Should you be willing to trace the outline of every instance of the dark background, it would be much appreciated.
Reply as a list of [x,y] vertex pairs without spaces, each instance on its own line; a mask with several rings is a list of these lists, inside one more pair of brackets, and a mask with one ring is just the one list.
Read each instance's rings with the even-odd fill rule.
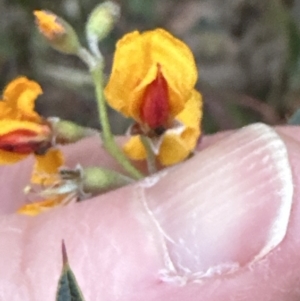
[[[192,49],[195,55],[200,74],[197,86],[204,96],[205,105],[203,126],[206,133],[235,128],[254,122],[261,121],[270,124],[281,124],[286,122],[296,109],[300,107],[300,0],[140,0],[119,0],[122,14],[111,35],[101,43],[101,49],[106,58],[106,73],[109,74],[115,43],[124,34],[135,29],[142,30],[163,27],[186,42]],[[37,101],[37,108],[44,116],[58,116],[91,127],[99,127],[92,83],[85,67],[78,58],[61,54],[47,46],[36,30],[32,13],[33,9],[48,9],[69,21],[75,28],[84,44],[84,26],[88,15],[99,2],[92,0],[18,0],[0,0],[0,84],[3,88],[7,82],[19,75],[25,75],[39,82],[44,90],[44,95]],[[124,132],[129,122],[111,111],[111,120],[114,132],[119,134]]]

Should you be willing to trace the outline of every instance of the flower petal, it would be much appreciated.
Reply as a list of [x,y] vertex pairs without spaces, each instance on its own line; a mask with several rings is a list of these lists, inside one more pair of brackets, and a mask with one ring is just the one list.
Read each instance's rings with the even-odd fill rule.
[[202,96],[197,90],[193,90],[191,97],[186,104],[184,110],[175,118],[182,122],[186,127],[186,128],[181,135],[181,139],[185,142],[187,148],[192,152],[196,147],[197,142],[201,133],[201,125],[200,123],[203,115],[202,108]]
[[182,137],[175,134],[168,134],[166,133],[162,143],[158,157],[159,160],[162,165],[167,166],[173,165],[182,161],[186,159],[189,155],[191,151],[191,150],[185,142],[186,141],[181,138]]
[[43,212],[47,211],[56,207],[60,206],[64,199],[64,196],[60,196],[55,199],[46,200],[38,202],[27,204],[18,209],[17,213],[31,216],[35,216]]
[[40,134],[44,133],[47,128],[46,126],[32,122],[28,121],[22,121],[11,119],[4,119],[0,120],[0,137],[11,132],[13,132],[19,130],[26,130],[31,131],[37,134],[37,135]]
[[139,111],[140,118],[143,124],[147,124],[150,128],[155,129],[159,127],[163,127],[166,126],[169,120],[169,100],[168,87],[167,83],[159,68],[157,75],[154,81],[153,81],[146,87],[143,98],[143,103]]
[[27,156],[27,155],[15,153],[10,152],[6,151],[0,150],[0,165],[11,164],[13,164],[26,158]]
[[50,12],[42,10],[36,10],[35,12],[34,10],[34,15],[36,18],[36,22],[38,27],[42,34],[50,40],[53,39],[59,35],[63,35],[65,33],[65,29],[62,24],[58,21],[58,17],[54,14]]
[[127,143],[123,146],[123,150],[127,156],[133,160],[144,160],[146,157],[147,156],[146,151],[143,144],[142,143],[139,135],[135,135],[137,136],[132,136]]
[[0,119],[8,118],[12,112],[12,110],[9,106],[5,101],[0,101]]
[[191,96],[185,105],[184,109],[176,116],[176,119],[180,121],[187,127],[198,129],[200,128],[200,123],[203,114],[202,109],[203,104],[202,103],[202,96],[198,91],[194,90],[193,90],[191,94]]
[[138,86],[133,89],[131,96],[131,101],[127,104],[126,109],[129,111],[125,115],[130,117],[139,122],[142,122],[141,114],[143,103],[144,105],[144,97],[146,88],[156,79],[158,70],[158,66],[156,65],[152,65],[145,76],[141,81]]
[[187,128],[179,135],[171,134],[166,133],[160,151],[158,158],[162,165],[166,166],[175,164],[184,160],[189,156],[191,152],[195,149],[201,132],[200,127],[200,123],[202,116],[202,97],[200,93],[195,90],[194,89],[190,98],[186,104],[184,110],[175,118],[182,122]]
[[35,152],[37,147],[47,139],[49,134],[49,130],[47,126],[37,124],[32,122],[15,120],[8,119],[0,120],[0,164],[11,164],[21,160],[25,158],[29,154]]
[[200,129],[200,123],[202,116],[202,97],[200,93],[195,90],[193,90],[190,98],[185,105],[184,109],[180,114],[176,116],[176,119],[184,124],[186,128],[180,135],[170,132],[171,133],[166,132],[165,136],[162,143],[158,157],[158,158],[162,165],[166,166],[175,164],[182,161],[186,159],[195,148],[201,132]]
[[133,102],[137,100],[137,96],[133,92],[134,88],[136,88],[147,73],[151,66],[151,63],[147,57],[144,49],[142,37],[138,31],[135,31],[126,35],[120,40],[118,42],[116,46],[116,50],[110,79],[104,91],[108,102],[112,107],[127,116],[129,116],[129,108]]
[[57,181],[59,168],[64,164],[64,157],[62,153],[59,149],[49,149],[45,155],[37,155],[35,156],[36,160],[33,170],[31,179],[31,183],[38,184],[46,185],[50,185]]
[[[42,90],[39,84],[34,81],[29,80],[25,77],[19,77],[9,83],[7,87],[5,88],[3,96],[3,100],[7,105],[6,109],[7,111],[9,106],[10,110],[6,118],[20,119],[21,120],[35,121],[40,122],[40,117],[34,110],[35,101],[38,96],[42,94]],[[0,118],[4,113],[0,113]]]

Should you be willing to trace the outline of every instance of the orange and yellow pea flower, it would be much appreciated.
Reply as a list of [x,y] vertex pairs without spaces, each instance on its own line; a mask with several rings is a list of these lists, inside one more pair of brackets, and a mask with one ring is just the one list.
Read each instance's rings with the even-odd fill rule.
[[42,93],[42,89],[36,82],[29,80],[25,77],[19,77],[8,84],[3,93],[2,99],[0,102],[0,164],[12,164],[25,158],[30,154],[44,154],[51,145],[52,141],[52,133],[51,128],[46,121],[37,114],[34,110],[35,100]]
[[39,84],[24,77],[19,77],[8,84],[3,93],[2,99],[0,102],[0,164],[11,164],[19,161],[31,154],[35,154],[35,163],[31,178],[31,185],[26,188],[30,193],[32,190],[32,186],[37,186],[39,191],[34,193],[41,201],[34,202],[23,206],[18,211],[18,213],[29,215],[36,215],[50,209],[67,203],[71,201],[76,197],[78,186],[75,181],[63,181],[60,176],[59,169],[64,165],[64,158],[62,152],[58,149],[52,147],[53,141],[53,136],[52,129],[48,122],[36,113],[34,109],[36,98],[43,92]]
[[[143,134],[150,136],[162,130],[162,140],[157,157],[161,164],[165,166],[175,164],[187,158],[191,152],[195,149],[197,141],[200,135],[200,121],[202,117],[202,97],[194,88],[197,78],[197,69],[193,55],[187,45],[162,29],[141,33],[135,31],[124,36],[117,44],[111,76],[105,90],[105,95],[110,106],[126,116],[134,119],[141,127]],[[139,135],[132,137],[124,147],[124,150],[130,158],[137,160],[146,159],[146,152]],[[182,130],[176,131],[173,126],[176,122],[182,124]]]
[[[64,160],[63,156],[60,150],[51,148],[53,136],[52,130],[48,123],[34,111],[35,99],[42,93],[41,87],[34,81],[30,80],[25,77],[18,77],[9,83],[4,90],[2,98],[0,101],[0,165],[16,163],[31,154],[35,155],[36,160],[31,179],[31,183],[41,185],[52,185],[57,178],[58,168],[63,164]],[[26,214],[37,212],[39,207],[41,211],[51,206],[58,206],[61,197],[37,203],[27,205],[19,211]]]

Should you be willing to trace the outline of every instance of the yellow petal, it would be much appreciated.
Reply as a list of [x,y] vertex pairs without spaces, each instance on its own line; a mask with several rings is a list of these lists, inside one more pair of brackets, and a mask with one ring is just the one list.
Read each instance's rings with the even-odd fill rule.
[[18,209],[17,213],[31,216],[35,216],[43,212],[47,211],[56,207],[60,206],[64,198],[65,197],[57,197],[56,199],[50,200],[46,200],[29,204],[27,204]]
[[187,149],[189,149],[190,152],[193,152],[195,149],[197,145],[198,140],[201,134],[200,129],[190,128],[188,128],[184,130],[184,132],[180,135],[182,142],[183,140],[185,144]]
[[145,77],[152,64],[147,57],[144,48],[143,40],[139,32],[135,31],[126,35],[117,42],[111,76],[104,92],[108,102],[112,107],[126,116],[130,115],[129,107],[135,102],[138,101],[141,96],[141,90],[138,94],[134,90]]
[[186,128],[180,136],[186,145],[187,149],[191,151],[195,150],[196,145],[201,133],[201,121],[203,113],[202,108],[202,98],[201,94],[197,91],[193,90],[191,97],[186,104],[184,110],[180,114],[176,116],[176,119],[182,122],[186,127]]
[[58,21],[58,17],[54,14],[50,12],[41,10],[36,10],[38,11],[34,11],[34,15],[36,18],[36,22],[39,29],[44,36],[50,40],[55,38],[59,35],[61,35],[65,33],[65,29],[62,24]]
[[0,101],[0,119],[8,118],[12,112],[12,110],[9,106],[5,101]]
[[182,161],[186,159],[189,155],[191,151],[187,144],[185,142],[179,135],[173,134],[166,134],[164,137],[160,150],[158,157],[159,160],[162,165],[166,166],[173,165]]
[[158,158],[162,165],[166,166],[175,164],[182,161],[186,159],[195,148],[201,132],[200,127],[200,123],[202,116],[202,97],[200,93],[195,90],[193,90],[190,98],[185,105],[184,109],[180,114],[176,116],[176,119],[183,123],[186,127],[184,131],[179,135],[166,133],[166,134],[163,140]]
[[194,90],[193,90],[191,94],[191,96],[185,105],[184,109],[176,116],[176,119],[180,121],[187,127],[196,128],[200,128],[200,122],[202,118],[203,113],[202,108],[203,105],[202,100],[202,96],[198,91]]
[[109,104],[115,109],[126,115],[138,120],[139,109],[143,102],[143,93],[148,84],[154,80],[157,74],[157,66],[160,66],[162,73],[168,84],[170,115],[175,117],[183,108],[185,103],[188,99],[195,84],[197,79],[197,68],[191,51],[183,42],[177,39],[163,29],[158,29],[141,34],[137,31],[125,35],[117,44],[112,71],[109,82],[105,89],[105,95]]
[[22,154],[14,153],[6,151],[0,150],[0,165],[13,164],[26,158],[28,156]]
[[59,168],[64,164],[64,157],[61,151],[57,149],[49,149],[45,155],[36,155],[36,163],[35,163],[31,179],[31,183],[38,184],[46,185],[50,185],[56,181],[57,181]]
[[27,130],[33,132],[34,132],[38,135],[44,133],[47,128],[43,125],[28,121],[22,121],[10,119],[2,119],[4,120],[0,120],[0,137],[3,135],[8,134],[8,133],[20,130]]
[[144,160],[146,157],[146,151],[140,139],[140,136],[136,135],[138,136],[132,136],[129,140],[123,147],[123,149],[126,155],[133,160]]
[[9,83],[7,87],[5,88],[3,96],[3,100],[11,110],[8,116],[5,117],[9,118],[32,121],[40,121],[40,117],[38,115],[34,110],[35,102],[36,98],[41,94],[42,94],[42,90],[38,83],[34,81],[29,80],[25,77],[19,77]]

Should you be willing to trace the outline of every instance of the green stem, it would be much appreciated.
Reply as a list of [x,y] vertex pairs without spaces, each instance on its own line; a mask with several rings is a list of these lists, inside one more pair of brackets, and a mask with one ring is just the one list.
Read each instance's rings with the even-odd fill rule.
[[82,47],[80,49],[79,47],[77,54],[80,59],[87,65],[90,70],[95,69],[99,63],[94,57],[86,48]]
[[150,142],[148,137],[141,135],[141,140],[145,148],[147,155],[147,163],[148,171],[151,175],[152,174],[156,172],[157,172],[156,159],[155,155],[151,147]]
[[101,63],[90,70],[95,87],[98,106],[99,118],[101,123],[102,129],[102,138],[104,146],[106,149],[119,163],[130,175],[136,179],[140,179],[144,177],[131,163],[123,152],[119,147],[116,142],[112,134],[108,117],[106,104],[103,93],[103,75]]

